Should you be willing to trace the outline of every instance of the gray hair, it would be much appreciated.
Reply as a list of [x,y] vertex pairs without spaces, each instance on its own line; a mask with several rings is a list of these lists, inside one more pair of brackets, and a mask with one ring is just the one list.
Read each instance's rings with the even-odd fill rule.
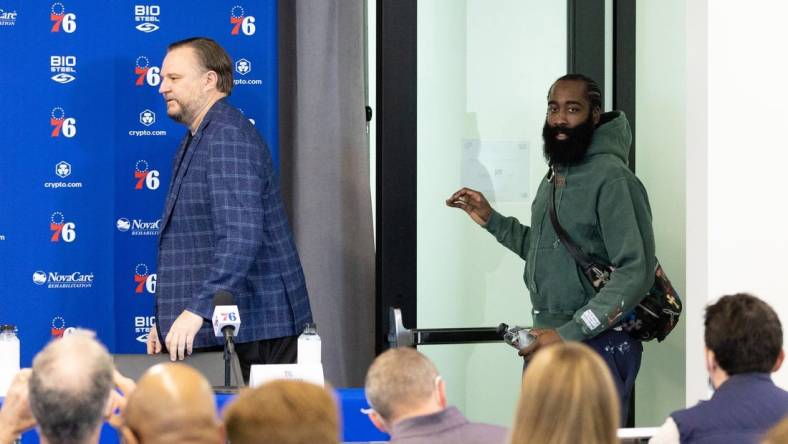
[[435,366],[426,356],[412,348],[391,348],[380,355],[374,360],[367,373],[365,383],[365,393],[370,406],[381,416],[387,420],[392,420],[418,407],[427,400],[434,392],[439,374]]
[[29,387],[29,401],[31,410],[40,428],[41,434],[52,444],[79,444],[87,442],[101,425],[110,393],[113,387],[113,362],[105,347],[93,338],[92,332],[78,331],[73,334],[51,342],[34,358]]

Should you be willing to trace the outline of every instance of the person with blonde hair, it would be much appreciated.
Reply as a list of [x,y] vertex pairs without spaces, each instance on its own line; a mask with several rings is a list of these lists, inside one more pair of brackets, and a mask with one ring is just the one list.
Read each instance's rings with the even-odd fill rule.
[[311,383],[294,380],[277,380],[243,392],[237,398],[226,410],[224,416],[228,440],[234,444],[339,444],[339,417],[335,399],[327,389]]
[[618,395],[607,365],[592,349],[581,343],[573,342],[552,345],[535,354],[523,377],[522,389],[511,439],[512,444],[538,443],[543,444],[604,444],[617,443],[617,429],[619,422],[619,404]]

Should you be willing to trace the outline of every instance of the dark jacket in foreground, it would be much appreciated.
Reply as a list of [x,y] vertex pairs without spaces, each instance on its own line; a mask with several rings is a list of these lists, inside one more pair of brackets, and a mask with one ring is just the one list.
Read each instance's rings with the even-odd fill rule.
[[671,416],[679,429],[681,443],[704,444],[758,444],[763,434],[788,414],[788,393],[774,384],[769,374],[763,373],[746,373],[732,376],[717,389],[710,400],[701,402],[693,407],[675,412]]

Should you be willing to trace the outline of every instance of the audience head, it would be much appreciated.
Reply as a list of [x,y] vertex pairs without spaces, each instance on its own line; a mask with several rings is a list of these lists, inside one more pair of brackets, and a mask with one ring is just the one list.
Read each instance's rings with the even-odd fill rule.
[[394,423],[407,418],[435,413],[446,407],[445,384],[433,363],[424,355],[412,348],[402,347],[387,350],[375,359],[368,370],[365,383],[365,395],[372,409],[370,418],[377,427],[384,431],[389,430]]
[[[512,433],[512,444],[533,443],[587,443],[592,444],[617,442],[616,434],[620,419],[618,395],[606,364],[593,350],[581,343],[569,342],[548,347],[535,354],[523,377],[521,394]],[[560,426],[555,422],[560,419]]]
[[707,367],[714,381],[714,372],[724,371],[726,376],[753,372],[768,373],[777,370],[781,364],[784,356],[782,348],[783,333],[780,321],[774,310],[765,302],[750,294],[741,293],[725,296],[706,308],[705,325],[705,338]]
[[101,425],[107,412],[108,402],[113,385],[113,376],[114,368],[112,359],[105,347],[95,340],[92,331],[78,330],[72,334],[52,341],[34,358],[29,381],[29,399],[30,409],[38,424],[42,440],[50,444],[61,443],[73,444],[98,442]]
[[131,444],[164,444],[185,442],[215,444],[224,442],[224,431],[217,415],[214,396],[210,384],[199,372],[187,365],[178,363],[167,363],[153,366],[140,378],[134,391],[129,395],[123,415],[124,424],[120,430],[125,442]]
[[338,413],[334,398],[329,391],[317,385],[301,381],[291,380],[277,380],[243,392],[238,397],[227,409],[224,415],[229,441],[235,444],[307,444],[316,443],[335,444],[339,442]]

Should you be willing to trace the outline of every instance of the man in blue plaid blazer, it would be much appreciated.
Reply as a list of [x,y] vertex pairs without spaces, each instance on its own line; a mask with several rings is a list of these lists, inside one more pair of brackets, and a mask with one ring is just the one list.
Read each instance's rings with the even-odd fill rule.
[[156,323],[149,336],[147,353],[169,352],[172,360],[181,359],[196,349],[214,348],[223,344],[223,339],[214,336],[211,324],[213,297],[218,290],[226,290],[234,296],[242,321],[236,339],[238,356],[247,379],[250,364],[295,362],[298,334],[312,318],[303,272],[282,202],[278,180],[265,142],[247,119],[224,99],[232,89],[232,63],[224,50],[211,39],[195,38],[171,44],[163,63],[160,91],[166,101],[168,116],[190,128],[174,158],[173,172],[160,228],[156,301]]

